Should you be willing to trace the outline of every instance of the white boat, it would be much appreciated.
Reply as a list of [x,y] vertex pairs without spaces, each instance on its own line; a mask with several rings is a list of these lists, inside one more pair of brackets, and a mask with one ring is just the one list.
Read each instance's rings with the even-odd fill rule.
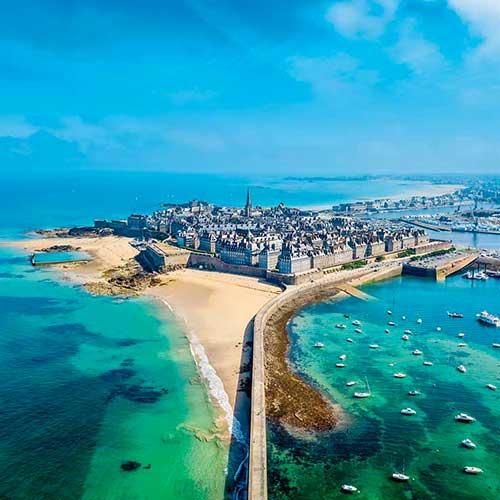
[[345,493],[350,494],[358,492],[358,488],[355,487],[355,486],[347,484],[343,484],[341,487],[341,491]]
[[392,311],[391,310],[387,310],[387,314],[390,315],[392,315]]
[[461,364],[462,365],[457,366],[457,370],[462,373],[466,373],[467,371],[466,367],[465,366]]
[[339,359],[343,361],[347,359],[347,355],[345,354],[341,354],[339,357]]
[[459,348],[463,348],[467,346],[467,344],[462,342],[463,343],[459,343],[458,346]]
[[362,330],[363,329],[357,328],[356,327],[355,332],[359,334],[363,333]]
[[476,419],[469,415],[465,413],[460,413],[454,417],[455,421],[463,423],[471,423],[475,422]]
[[463,278],[467,279],[472,280],[484,281],[488,279],[488,277],[484,272],[480,271],[476,273],[472,272],[473,271],[469,271],[463,275]]
[[398,378],[401,379],[406,377],[406,374],[402,373],[403,372],[398,372],[393,375],[394,378]]
[[390,333],[390,330],[389,329],[385,329],[385,333],[388,334]]
[[338,368],[344,368],[346,365],[343,363],[336,363],[335,367],[336,366]]
[[336,328],[341,329],[346,329],[347,327],[348,326],[342,323],[337,323],[336,326]]
[[464,338],[465,334],[465,333],[460,332],[459,334],[458,332],[458,337],[460,338]]
[[323,343],[319,342],[316,342],[314,345],[315,348],[323,348],[325,347]]
[[405,329],[404,332],[404,334],[409,335],[413,334],[411,333],[413,332],[409,329]]
[[472,442],[469,438],[468,438],[461,441],[461,445],[466,448],[470,449],[474,449],[476,448],[476,444]]
[[354,320],[352,323],[352,325],[356,326],[360,326],[361,324],[362,323],[358,320]]
[[425,366],[433,366],[433,363],[430,361],[424,361],[423,364]]
[[483,470],[477,467],[471,466],[465,466],[463,470],[464,473],[475,475],[483,473]]
[[493,343],[492,346],[494,348],[500,348],[500,343]]
[[482,311],[481,313],[476,315],[477,319],[479,322],[489,326],[500,327],[500,318],[491,314],[486,311]]
[[423,354],[423,352],[418,349],[415,349],[412,353],[413,355],[418,356]]
[[411,416],[416,414],[416,411],[413,409],[409,407],[408,407],[401,410],[400,413],[404,415]]
[[346,384],[347,387],[350,387],[355,385],[358,383],[355,381],[348,381]]
[[344,316],[343,314],[344,318],[348,319],[350,316],[349,314],[345,313],[344,312]]
[[353,341],[353,339],[349,338],[347,338],[346,341],[350,343],[354,342]]
[[422,324],[422,319],[418,318],[416,321],[417,324]]
[[401,482],[405,482],[409,480],[410,478],[410,477],[402,473],[393,473],[391,476],[391,478],[395,481]]
[[366,385],[366,389],[367,390],[363,391],[354,392],[353,396],[356,398],[360,399],[367,398],[371,396],[371,391],[368,382],[369,381],[365,378]]
[[390,320],[387,324],[390,326],[395,326],[395,322],[391,321]]
[[409,336],[405,334],[404,336],[403,334],[402,338],[401,336],[402,340],[407,341],[409,340]]
[[497,386],[496,386],[493,384],[487,384],[486,387],[491,390],[494,391],[498,390],[497,389]]
[[438,326],[437,328],[436,326],[436,331],[441,332],[442,328]]
[[421,392],[417,390],[410,390],[408,393],[409,396],[416,396],[421,394]]
[[377,344],[370,344],[369,347],[371,349],[378,349],[381,347]]
[[406,320],[406,316],[402,315],[404,316],[401,316],[401,318],[403,321]]
[[447,312],[448,317],[453,318],[462,318],[465,316],[461,313],[457,312]]

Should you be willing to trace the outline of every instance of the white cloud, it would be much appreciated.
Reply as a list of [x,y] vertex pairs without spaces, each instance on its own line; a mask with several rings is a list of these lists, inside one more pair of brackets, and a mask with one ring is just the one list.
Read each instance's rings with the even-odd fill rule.
[[411,19],[402,24],[399,34],[399,38],[395,46],[390,50],[391,54],[396,61],[409,67],[412,71],[418,75],[430,72],[442,67],[444,59],[437,46],[427,40],[417,32],[415,24]]
[[475,56],[481,59],[486,58],[493,58],[500,53],[500,0],[448,0],[449,5],[469,26],[473,34],[480,36],[482,38],[482,42],[475,52]]
[[399,0],[349,0],[336,3],[329,8],[326,15],[327,20],[332,23],[337,31],[344,36],[351,38],[363,37],[370,38],[376,38],[383,34],[386,26],[394,17],[399,4]]
[[5,137],[24,138],[29,136],[33,134],[39,130],[39,127],[36,126],[29,123],[24,116],[14,115],[8,115],[6,116],[0,116],[0,137]]

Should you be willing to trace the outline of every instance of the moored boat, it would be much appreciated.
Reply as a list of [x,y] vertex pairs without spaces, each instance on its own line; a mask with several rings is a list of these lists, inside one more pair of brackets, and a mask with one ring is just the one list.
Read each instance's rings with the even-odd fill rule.
[[433,366],[433,363],[430,361],[424,361],[423,364],[425,366]]
[[321,342],[316,342],[314,345],[314,347],[320,349],[325,347],[323,343]]
[[493,384],[490,383],[486,385],[487,388],[493,391],[496,391],[498,387]]
[[413,334],[411,333],[413,332],[409,329],[405,329],[404,332],[404,334],[409,335]]
[[416,321],[417,324],[422,324],[422,319],[420,318],[419,317]]
[[461,364],[462,365],[457,366],[457,370],[462,373],[466,373],[467,371],[466,367],[465,366]]
[[391,479],[398,482],[405,482],[409,480],[410,478],[409,476],[402,473],[401,473],[396,472],[391,475]]
[[348,326],[342,323],[337,323],[336,326],[336,328],[341,329],[346,329],[347,327]]
[[355,385],[358,383],[355,381],[348,381],[346,384],[347,387],[350,387]]
[[465,413],[460,413],[454,417],[455,421],[463,423],[472,423],[476,421],[476,419],[469,415]]
[[391,321],[390,320],[387,324],[390,326],[395,326],[395,322]]
[[500,318],[491,314],[486,311],[482,311],[482,312],[476,315],[477,319],[479,322],[488,326],[500,327]]
[[483,473],[483,470],[480,468],[472,466],[466,466],[463,468],[463,472],[468,474],[475,475]]
[[358,320],[354,320],[352,323],[352,325],[356,326],[360,326],[361,324],[362,323]]
[[417,390],[410,390],[408,393],[409,396],[416,396],[421,394],[421,392]]
[[368,381],[365,377],[366,389],[365,391],[360,391],[354,392],[353,396],[356,398],[360,399],[367,398],[371,396],[371,391],[368,382]]
[[339,363],[341,362],[335,364],[337,365],[334,365],[338,368],[344,368],[346,365],[343,363]]
[[393,375],[394,378],[397,378],[401,379],[406,377],[406,374],[405,374],[401,372],[398,372]]
[[458,332],[458,337],[460,338],[464,338],[465,334],[466,333],[461,332],[459,334]]
[[353,339],[351,338],[347,338],[346,341],[350,343],[354,342],[353,341]]
[[467,346],[467,344],[462,342],[463,343],[459,343],[458,346],[459,348],[463,348]]
[[461,441],[461,443],[462,446],[469,449],[475,449],[477,445],[468,438],[465,439]]
[[347,484],[343,484],[341,487],[341,491],[345,493],[350,494],[358,492],[358,488],[352,485]]
[[378,349],[381,347],[377,344],[370,344],[369,347],[371,349]]
[[413,409],[409,407],[403,409],[399,412],[403,415],[409,416],[416,415],[416,411]]
[[423,352],[421,350],[417,349],[416,349],[411,353],[415,356],[418,356],[423,354]]
[[355,332],[359,334],[363,333],[361,328],[357,328],[356,327]]
[[448,312],[447,311],[448,317],[453,318],[462,318],[465,316],[461,313],[457,312]]
[[409,336],[405,334],[401,337],[403,339],[401,340],[407,341],[409,340]]

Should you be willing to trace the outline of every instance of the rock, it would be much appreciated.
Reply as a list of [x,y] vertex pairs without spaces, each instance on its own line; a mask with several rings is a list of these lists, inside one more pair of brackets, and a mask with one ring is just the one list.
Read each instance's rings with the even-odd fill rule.
[[121,468],[122,470],[127,472],[134,471],[141,467],[141,463],[134,461],[126,461],[128,462],[124,462],[121,464]]

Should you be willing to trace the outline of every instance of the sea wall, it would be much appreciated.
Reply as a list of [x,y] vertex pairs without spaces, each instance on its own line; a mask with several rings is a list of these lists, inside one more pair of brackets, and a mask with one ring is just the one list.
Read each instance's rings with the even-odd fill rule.
[[334,294],[337,290],[336,286],[347,281],[359,284],[372,281],[390,278],[401,274],[402,268],[400,264],[381,268],[365,268],[354,271],[333,273],[319,280],[292,287],[263,306],[254,319],[253,338],[252,391],[251,398],[249,469],[248,500],[267,500],[267,447],[266,424],[266,362],[265,337],[269,320],[275,314],[291,305],[296,308],[301,307],[319,298]]
[[238,274],[255,277],[266,278],[266,269],[251,266],[237,265],[226,263],[220,259],[211,255],[198,253],[191,253],[187,265],[189,267],[196,267],[203,266],[204,269],[227,273]]

